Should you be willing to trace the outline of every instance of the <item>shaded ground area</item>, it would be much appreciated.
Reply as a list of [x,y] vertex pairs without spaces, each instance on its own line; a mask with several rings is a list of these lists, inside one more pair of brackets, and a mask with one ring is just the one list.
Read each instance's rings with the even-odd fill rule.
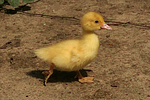
[[[107,99],[116,100],[150,100],[150,27],[150,4],[149,0],[78,0],[42,0],[38,2],[26,5],[23,11],[17,9],[11,14],[11,10],[9,10],[5,13],[0,13],[0,81],[0,100],[39,100],[98,100],[109,100]],[[81,71],[84,76],[94,76],[94,83],[90,84],[87,83],[83,84],[79,83],[75,77],[76,73],[74,72],[61,72],[55,70],[53,75],[49,80],[46,87],[42,84],[44,77],[41,72],[50,67],[46,63],[37,58],[34,52],[35,49],[56,43],[63,40],[79,38],[82,32],[79,20],[82,15],[89,11],[95,11],[102,14],[106,23],[110,25],[113,29],[112,31],[102,30],[95,31],[99,34],[100,42],[100,46],[99,53],[95,60],[92,62]]]

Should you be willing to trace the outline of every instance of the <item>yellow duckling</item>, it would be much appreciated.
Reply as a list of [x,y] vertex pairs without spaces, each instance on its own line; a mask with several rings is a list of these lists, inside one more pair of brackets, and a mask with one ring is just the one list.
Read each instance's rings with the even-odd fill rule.
[[113,29],[105,23],[101,15],[95,12],[88,12],[83,16],[81,20],[81,24],[83,31],[83,35],[81,39],[73,40],[66,40],[48,47],[42,48],[35,51],[36,55],[40,58],[50,63],[50,69],[43,72],[44,74],[48,74],[47,75],[45,78],[44,86],[45,84],[46,86],[47,81],[49,78],[53,73],[53,68],[56,68],[57,70],[64,71],[77,71],[78,81],[82,83],[87,82],[93,82],[93,77],[83,77],[79,71],[81,69],[91,62],[96,56],[98,54],[99,46],[99,39],[98,35],[94,32],[94,30],[103,29],[109,29],[107,30]]

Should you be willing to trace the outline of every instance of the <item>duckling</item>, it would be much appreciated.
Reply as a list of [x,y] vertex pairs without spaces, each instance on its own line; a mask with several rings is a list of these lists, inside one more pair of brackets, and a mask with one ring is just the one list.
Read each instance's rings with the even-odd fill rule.
[[78,81],[82,83],[87,82],[93,82],[93,77],[83,77],[80,72],[79,70],[82,69],[88,64],[97,56],[99,48],[99,39],[98,35],[94,32],[94,30],[103,29],[111,30],[112,28],[105,23],[102,16],[98,13],[94,12],[87,12],[81,19],[81,25],[83,32],[83,34],[81,38],[80,39],[72,40],[66,40],[50,46],[39,49],[36,50],[35,53],[38,57],[45,61],[47,61],[50,65],[50,69],[47,70],[42,73],[46,75],[44,83],[45,87],[47,82],[47,81],[52,74],[53,74],[53,70],[54,68],[61,71],[76,71],[77,73]]

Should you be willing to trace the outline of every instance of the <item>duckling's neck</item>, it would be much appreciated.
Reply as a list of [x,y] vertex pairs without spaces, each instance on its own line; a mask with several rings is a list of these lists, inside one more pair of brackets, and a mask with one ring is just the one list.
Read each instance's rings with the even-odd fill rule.
[[83,35],[81,39],[82,45],[88,46],[92,46],[95,45],[96,47],[99,46],[99,39],[98,35],[93,31],[92,33],[91,31],[87,32],[83,31]]
[[83,35],[90,34],[97,34],[93,31],[89,31],[83,30],[82,34],[83,32]]
[[81,45],[82,51],[83,49],[86,54],[87,52],[87,56],[92,57],[94,58],[97,54],[98,53],[99,45],[99,39],[98,35],[94,32],[84,32],[83,30],[83,35],[80,42],[80,47]]
[[97,33],[96,33],[93,31],[83,31],[83,35],[81,40],[91,40],[96,39],[95,43],[98,39],[99,42],[99,39]]

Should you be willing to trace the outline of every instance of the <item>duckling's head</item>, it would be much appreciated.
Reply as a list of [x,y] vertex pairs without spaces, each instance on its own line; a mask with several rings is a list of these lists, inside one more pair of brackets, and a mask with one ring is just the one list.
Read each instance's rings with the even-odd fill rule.
[[112,28],[105,23],[102,16],[98,13],[94,12],[90,12],[86,13],[82,18],[81,21],[81,25],[83,29],[83,31],[93,31],[99,29],[106,29],[111,30]]

